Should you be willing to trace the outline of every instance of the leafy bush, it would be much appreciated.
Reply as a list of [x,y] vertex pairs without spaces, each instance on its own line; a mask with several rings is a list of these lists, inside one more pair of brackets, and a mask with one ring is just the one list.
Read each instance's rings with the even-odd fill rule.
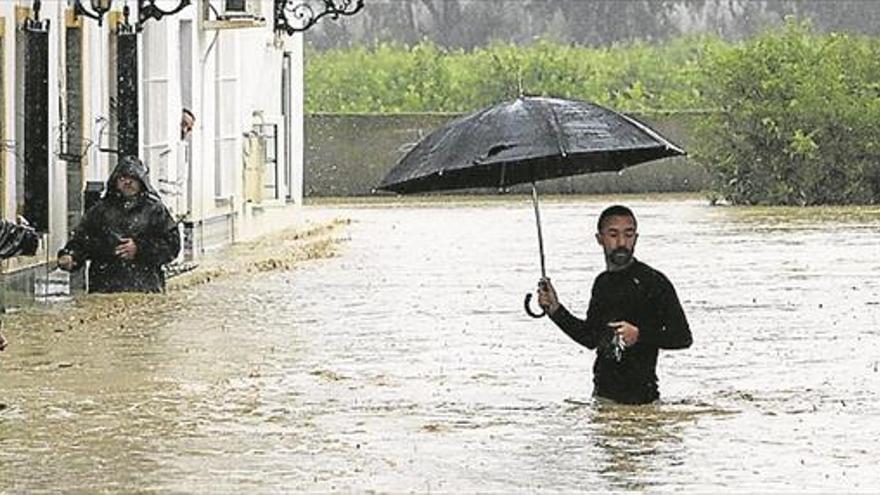
[[781,32],[769,32],[736,46],[720,47],[706,58],[704,95],[709,104],[723,110],[707,116],[695,130],[697,158],[706,165],[713,194],[732,203],[804,205],[823,204],[874,203],[880,196],[880,45],[879,40],[835,34],[819,36],[813,34],[809,24],[789,21]]

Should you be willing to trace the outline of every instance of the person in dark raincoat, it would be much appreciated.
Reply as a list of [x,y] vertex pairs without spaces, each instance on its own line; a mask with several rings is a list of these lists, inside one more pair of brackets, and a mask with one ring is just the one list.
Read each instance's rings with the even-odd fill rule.
[[[26,222],[18,224],[10,222],[4,219],[0,219],[0,260],[6,259],[18,255],[35,255],[39,242],[39,236],[34,229],[28,226]],[[0,335],[0,351],[4,350],[7,345],[7,341],[1,333]]]
[[58,253],[58,267],[70,271],[81,268],[87,260],[91,260],[89,271],[89,292],[160,292],[164,290],[165,281],[162,266],[174,260],[180,251],[180,237],[177,223],[150,184],[146,166],[135,156],[124,156],[109,177],[105,194],[85,215],[69,241]]
[[596,238],[605,255],[607,269],[595,279],[585,321],[575,317],[561,304],[549,279],[539,280],[538,301],[556,325],[579,344],[597,351],[593,368],[594,396],[626,404],[641,404],[653,402],[659,398],[658,380],[656,370],[659,349],[682,349],[692,346],[692,334],[674,287],[665,275],[634,258],[634,250],[638,236],[635,216],[629,208],[617,205],[605,209],[599,217]]

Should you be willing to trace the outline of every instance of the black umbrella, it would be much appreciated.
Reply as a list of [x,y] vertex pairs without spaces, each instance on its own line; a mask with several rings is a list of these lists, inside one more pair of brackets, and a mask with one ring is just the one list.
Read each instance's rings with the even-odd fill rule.
[[[684,151],[635,119],[594,104],[578,101],[541,97],[520,97],[514,100],[494,105],[457,119],[441,127],[423,139],[398,162],[383,179],[377,188],[400,193],[410,193],[484,187],[502,188],[521,183],[531,183],[537,226],[542,278],[546,276],[536,181],[602,171],[618,171],[628,166],[666,157],[684,155]],[[525,302],[526,311],[536,318],[544,315],[532,313],[528,305],[532,294],[527,294]]]

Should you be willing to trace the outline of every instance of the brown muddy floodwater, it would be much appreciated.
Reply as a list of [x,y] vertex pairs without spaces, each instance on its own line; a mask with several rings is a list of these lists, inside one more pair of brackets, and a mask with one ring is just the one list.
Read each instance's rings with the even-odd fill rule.
[[[689,350],[660,353],[661,403],[641,407],[590,403],[592,353],[571,342],[547,320],[532,320],[521,309],[523,295],[536,284],[538,265],[533,214],[528,197],[479,200],[462,199],[311,206],[306,213],[313,219],[349,218],[333,232],[336,256],[291,264],[270,262],[260,269],[220,271],[162,296],[88,297],[45,304],[4,316],[10,347],[0,357],[0,492],[66,491],[247,493],[291,491],[484,492],[643,490],[658,491],[876,491],[880,486],[878,442],[880,435],[880,209],[748,209],[712,207],[694,198],[625,198],[638,214],[641,234],[637,255],[672,278],[691,322],[696,344]],[[542,205],[548,270],[564,302],[578,314],[586,310],[591,282],[603,263],[591,231],[605,199],[567,197],[546,199]],[[255,255],[253,249],[233,253],[231,265]]]

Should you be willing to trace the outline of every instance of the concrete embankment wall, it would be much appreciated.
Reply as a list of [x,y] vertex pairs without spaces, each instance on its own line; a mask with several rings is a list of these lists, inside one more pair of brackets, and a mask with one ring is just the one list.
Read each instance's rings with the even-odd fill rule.
[[[304,195],[312,197],[370,195],[381,179],[414,144],[438,127],[460,115],[450,114],[313,114],[306,117],[305,127],[306,141],[304,180]],[[624,193],[698,191],[704,188],[706,180],[704,170],[688,157],[666,159],[633,167],[621,173],[602,173],[544,181],[540,185],[541,193]],[[692,142],[689,130],[697,121],[699,113],[678,113],[658,116],[633,115],[687,150]],[[527,186],[519,186],[510,189],[515,192],[522,190]]]

